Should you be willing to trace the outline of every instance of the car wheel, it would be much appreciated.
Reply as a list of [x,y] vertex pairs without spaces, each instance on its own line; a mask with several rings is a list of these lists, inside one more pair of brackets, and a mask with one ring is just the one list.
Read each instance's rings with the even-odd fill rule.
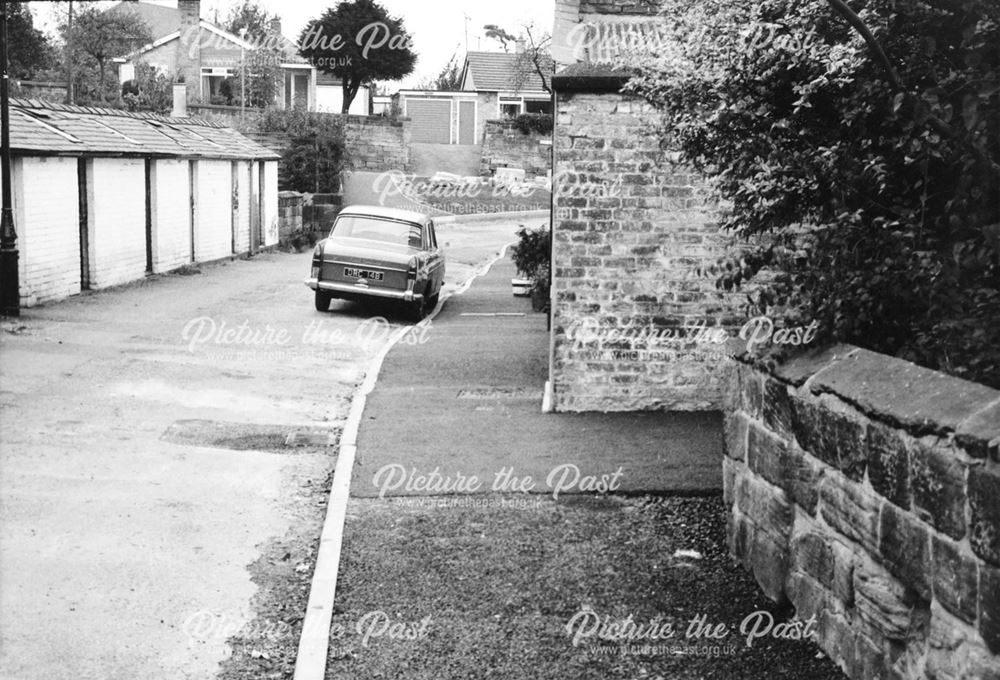
[[431,296],[427,299],[427,310],[432,311],[436,308],[439,301],[440,295],[440,290],[439,292]]
[[408,313],[409,320],[415,322],[419,322],[425,318],[427,311],[427,307],[426,298],[423,297],[409,304]]
[[325,312],[328,311],[332,296],[329,292],[319,290],[315,290],[315,307],[317,311]]

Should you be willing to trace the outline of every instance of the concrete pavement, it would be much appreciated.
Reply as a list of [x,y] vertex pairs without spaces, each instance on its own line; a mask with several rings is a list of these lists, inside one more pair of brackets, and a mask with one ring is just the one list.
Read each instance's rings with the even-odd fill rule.
[[[466,293],[450,298],[418,343],[399,344],[390,351],[364,413],[358,439],[358,460],[350,492],[357,497],[434,494],[469,491],[490,492],[496,483],[523,489],[526,476],[534,480],[533,493],[548,493],[559,487],[576,493],[593,491],[602,479],[620,492],[716,492],[721,489],[722,429],[719,413],[678,413],[542,414],[540,409],[549,356],[545,314],[531,313],[529,300],[512,296],[510,281],[516,270],[507,258],[477,280]],[[476,490],[461,481],[473,478],[482,482]]]

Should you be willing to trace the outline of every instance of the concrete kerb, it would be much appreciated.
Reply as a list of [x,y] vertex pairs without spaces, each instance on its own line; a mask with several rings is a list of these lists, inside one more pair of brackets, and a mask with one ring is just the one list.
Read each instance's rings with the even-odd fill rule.
[[[391,348],[414,327],[404,326],[391,335],[386,344],[371,361],[365,373],[365,378],[355,392],[342,435],[325,517],[295,664],[294,680],[324,680],[332,618],[350,487],[357,450],[357,437],[368,394],[374,389],[382,365]],[[484,275],[499,261],[505,257],[510,244],[504,245],[497,257],[488,262],[454,291],[442,297],[427,318],[416,325],[427,325],[437,316],[446,300],[468,290],[476,278]]]

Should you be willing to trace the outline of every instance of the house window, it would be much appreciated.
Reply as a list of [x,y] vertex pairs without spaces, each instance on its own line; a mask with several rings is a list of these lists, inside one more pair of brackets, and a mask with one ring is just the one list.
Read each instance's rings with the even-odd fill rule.
[[552,104],[551,100],[525,100],[525,113],[535,113],[552,114]]
[[501,97],[499,100],[500,116],[502,118],[512,118],[522,113],[523,100],[519,98],[518,99]]
[[202,68],[202,98],[212,104],[231,104],[238,95],[232,87],[232,80],[234,73],[232,68],[214,67],[210,68]]

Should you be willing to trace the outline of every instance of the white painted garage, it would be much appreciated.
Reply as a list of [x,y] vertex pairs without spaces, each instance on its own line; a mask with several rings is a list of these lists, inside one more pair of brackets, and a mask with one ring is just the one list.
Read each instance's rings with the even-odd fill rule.
[[203,262],[251,252],[278,243],[278,155],[229,128],[206,121],[14,99],[10,102],[13,205],[18,240],[21,305],[27,306],[71,295],[86,289],[113,286],[195,262]]

